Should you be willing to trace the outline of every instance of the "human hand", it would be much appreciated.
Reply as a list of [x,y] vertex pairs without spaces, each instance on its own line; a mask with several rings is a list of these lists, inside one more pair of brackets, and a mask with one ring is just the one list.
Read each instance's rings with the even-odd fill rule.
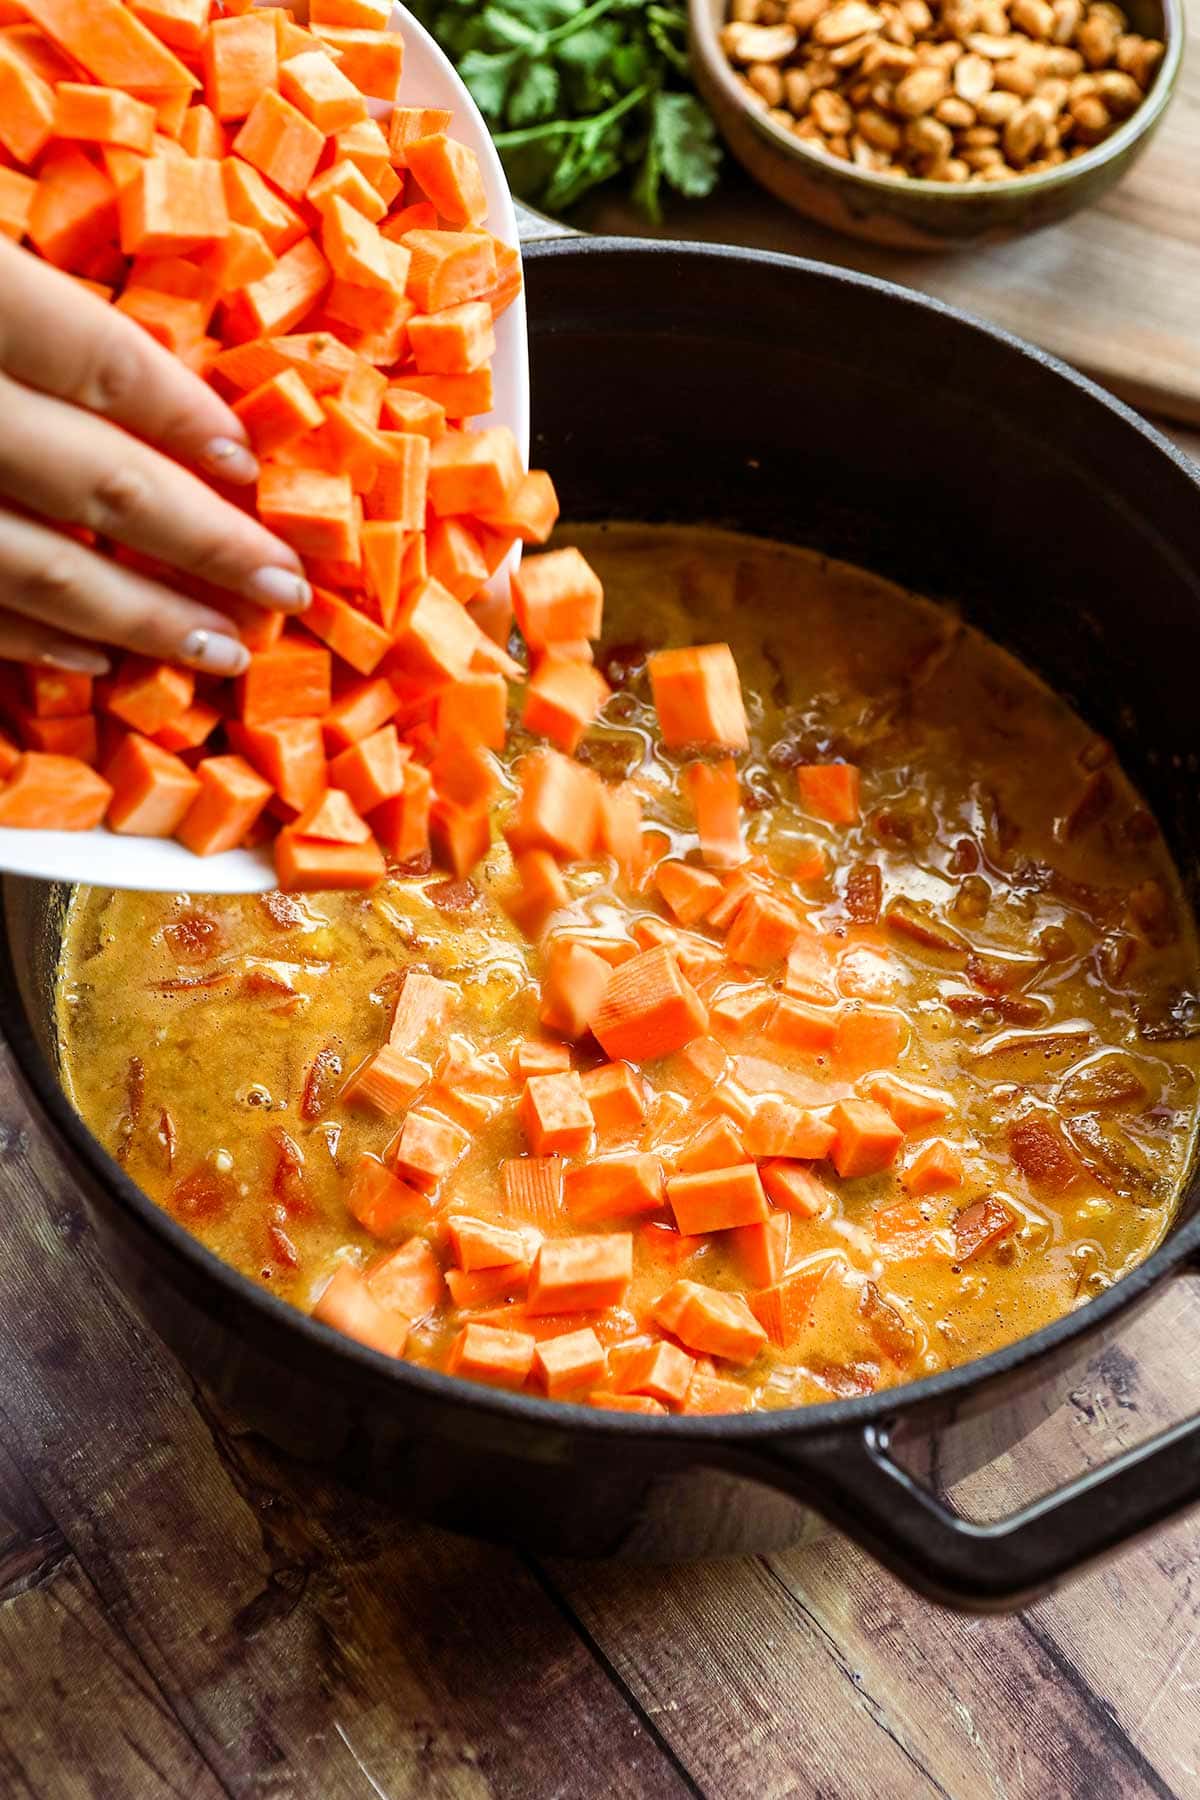
[[90,549],[45,521],[86,528],[265,607],[297,613],[311,598],[300,559],[285,543],[210,487],[193,468],[226,483],[251,484],[258,470],[238,418],[213,389],[130,319],[66,275],[0,238],[0,656],[100,675],[110,664],[100,645],[116,646],[218,675],[237,675],[249,658],[229,617]]

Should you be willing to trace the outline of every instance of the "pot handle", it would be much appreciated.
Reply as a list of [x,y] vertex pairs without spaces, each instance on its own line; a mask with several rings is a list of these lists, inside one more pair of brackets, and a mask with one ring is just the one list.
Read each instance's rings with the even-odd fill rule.
[[1132,1538],[1154,1529],[1200,1498],[1200,1416],[1172,1427],[1004,1519],[980,1525],[956,1514],[891,1456],[887,1429],[869,1426],[852,1436],[840,1435],[812,1443],[781,1444],[755,1457],[755,1476],[815,1507],[918,1591],[942,1604],[974,1612],[1011,1610],[1038,1596],[1087,1563],[1111,1553]]

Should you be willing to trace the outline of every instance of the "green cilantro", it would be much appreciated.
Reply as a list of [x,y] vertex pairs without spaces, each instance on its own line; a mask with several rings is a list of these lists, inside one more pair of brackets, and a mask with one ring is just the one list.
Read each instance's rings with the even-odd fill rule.
[[480,8],[477,0],[413,0],[413,9],[450,54],[490,128],[516,194],[551,212],[565,212],[594,187],[624,174],[630,181],[635,202],[651,220],[660,220],[664,186],[688,198],[704,197],[716,185],[721,157],[713,121],[691,88],[686,45],[686,10],[679,0],[496,0]]

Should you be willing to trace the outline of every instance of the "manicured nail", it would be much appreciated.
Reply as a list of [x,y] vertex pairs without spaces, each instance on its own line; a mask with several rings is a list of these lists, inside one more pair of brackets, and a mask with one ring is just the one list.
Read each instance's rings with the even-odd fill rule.
[[239,484],[249,483],[257,478],[259,471],[259,464],[252,451],[245,445],[227,437],[215,437],[208,442],[201,453],[201,459],[220,479]]
[[180,648],[179,657],[181,661],[200,671],[221,676],[235,676],[244,672],[250,662],[250,654],[245,645],[235,638],[219,632],[200,629],[189,633]]
[[311,603],[312,589],[304,577],[284,568],[268,566],[257,570],[245,581],[244,592],[250,599],[289,612],[301,611]]
[[108,673],[111,667],[110,659],[100,652],[84,646],[65,645],[58,649],[44,651],[37,659],[42,665],[67,671],[100,677]]

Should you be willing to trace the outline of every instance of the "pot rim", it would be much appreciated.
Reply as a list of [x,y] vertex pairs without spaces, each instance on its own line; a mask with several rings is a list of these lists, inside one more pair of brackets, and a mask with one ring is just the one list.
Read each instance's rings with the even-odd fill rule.
[[[386,1384],[449,1404],[461,1413],[604,1440],[617,1437],[677,1450],[711,1445],[744,1450],[784,1438],[837,1436],[968,1395],[977,1396],[1075,1339],[1084,1339],[1137,1301],[1200,1251],[1200,1214],[1169,1231],[1161,1246],[1103,1293],[1037,1331],[983,1356],[931,1376],[854,1398],[744,1414],[650,1416],[618,1413],[534,1395],[506,1392],[387,1356],[359,1344],[311,1317],[224,1262],[146,1195],[101,1145],[76,1112],[35,1038],[21,995],[7,933],[0,933],[0,1027],[42,1112],[66,1146],[144,1231],[164,1244],[195,1280],[226,1300],[233,1325],[244,1307],[274,1330],[293,1333],[330,1368],[360,1373],[374,1387]],[[563,236],[524,246],[534,260],[563,256],[680,257],[709,262],[715,258],[797,271],[811,278],[874,291],[894,304],[937,315],[1050,372],[1134,430],[1192,481],[1200,504],[1200,474],[1180,450],[1131,408],[1053,356],[997,326],[940,301],[881,279],[802,258],[732,246],[617,237]],[[1179,1203],[1197,1184],[1196,1154]]]

